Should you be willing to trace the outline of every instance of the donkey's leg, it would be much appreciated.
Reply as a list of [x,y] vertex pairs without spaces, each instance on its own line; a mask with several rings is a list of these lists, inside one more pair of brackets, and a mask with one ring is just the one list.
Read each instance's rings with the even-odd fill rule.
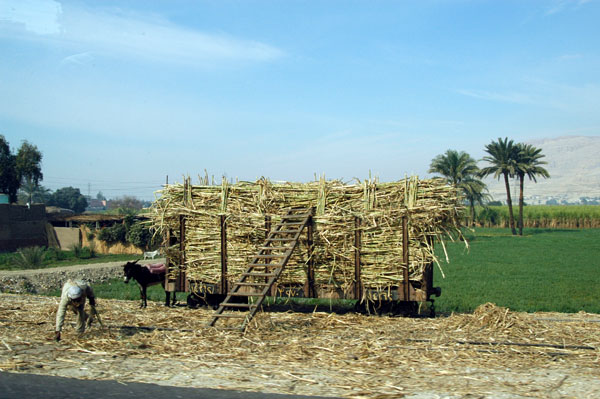
[[165,306],[169,307],[170,305],[170,294],[171,294],[170,292],[165,290],[166,298],[165,302]]
[[144,306],[144,298],[145,294],[143,288],[141,284],[138,284],[138,286],[140,293],[140,301],[141,299],[140,306],[138,307],[143,308]]
[[166,299],[165,300],[165,306],[169,307],[170,305],[170,298],[171,292],[166,289],[166,281],[163,279],[161,283],[162,287],[165,292]]
[[147,296],[146,292],[147,286],[144,285],[142,288],[142,307],[145,308],[147,307]]

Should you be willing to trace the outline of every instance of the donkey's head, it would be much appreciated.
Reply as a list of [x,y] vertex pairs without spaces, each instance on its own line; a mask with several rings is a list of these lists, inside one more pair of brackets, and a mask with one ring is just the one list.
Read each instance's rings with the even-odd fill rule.
[[124,283],[128,283],[130,279],[134,277],[137,271],[139,270],[140,266],[137,262],[139,261],[139,259],[132,262],[128,262],[123,266],[124,270]]

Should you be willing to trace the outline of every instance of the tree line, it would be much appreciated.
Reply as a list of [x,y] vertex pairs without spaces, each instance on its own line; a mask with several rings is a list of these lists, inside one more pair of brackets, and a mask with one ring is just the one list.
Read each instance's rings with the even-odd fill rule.
[[[53,192],[39,184],[43,180],[42,165],[43,154],[36,146],[24,140],[16,153],[12,152],[9,144],[4,136],[0,134],[0,192],[8,195],[10,203],[18,203],[25,204],[42,203],[48,205],[72,210],[77,213],[82,213],[89,205],[88,199],[82,194],[78,188],[70,187],[63,187]],[[107,209],[121,209],[125,212],[141,210],[144,206],[144,202],[132,196],[125,196],[107,201]],[[95,199],[106,200],[100,191]]]
[[87,199],[81,194],[79,188],[67,187],[56,190],[54,193],[39,184],[43,179],[41,163],[43,158],[41,151],[34,145],[24,140],[15,155],[11,150],[9,144],[4,136],[0,134],[0,192],[9,196],[9,202],[14,203],[18,202],[25,203],[40,203],[72,210],[78,213],[83,212],[88,205]]
[[509,217],[509,225],[513,235],[517,234],[510,190],[509,178],[518,178],[519,184],[519,195],[518,234],[523,235],[523,197],[525,176],[536,183],[538,177],[549,178],[549,173],[542,165],[547,163],[541,159],[546,156],[542,154],[540,149],[529,144],[517,143],[507,138],[499,138],[484,147],[487,154],[482,160],[489,164],[485,167],[480,169],[477,165],[477,161],[464,151],[447,150],[445,154],[437,155],[431,162],[429,172],[442,175],[448,183],[460,190],[470,209],[471,220],[475,220],[475,205],[479,204],[484,206],[486,201],[490,199],[486,186],[480,179],[491,175],[498,180],[503,179],[506,188]]

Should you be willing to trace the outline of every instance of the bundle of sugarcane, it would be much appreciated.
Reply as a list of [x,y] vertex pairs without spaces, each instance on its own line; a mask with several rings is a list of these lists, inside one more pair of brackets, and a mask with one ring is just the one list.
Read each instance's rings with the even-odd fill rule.
[[[314,250],[312,254],[302,249],[295,251],[279,281],[283,284],[297,284],[305,281],[309,256],[314,266],[316,285],[333,285],[345,291],[349,290],[354,281],[355,230],[359,228],[361,235],[360,254],[362,280],[365,287],[382,289],[402,282],[404,269],[408,266],[411,279],[419,279],[425,265],[437,260],[432,247],[433,239],[443,241],[445,236],[460,233],[457,191],[439,179],[421,180],[414,177],[395,182],[379,183],[375,178],[346,185],[339,180],[327,181],[323,178],[311,183],[273,183],[263,177],[255,182],[238,182],[231,185],[225,178],[220,185],[206,185],[176,184],[165,187],[153,205],[153,226],[159,235],[167,230],[178,231],[181,216],[185,217],[185,268],[189,279],[215,283],[220,281],[220,253],[221,249],[220,218],[224,214],[227,226],[228,279],[236,280],[264,240],[267,232],[266,218],[270,218],[271,226],[275,225],[288,208],[295,207],[311,207],[315,208],[314,227]],[[402,217],[408,217],[409,233],[409,265],[403,265],[402,232]],[[302,238],[300,247],[305,248],[306,239]],[[355,217],[361,221],[359,226],[355,226]]]

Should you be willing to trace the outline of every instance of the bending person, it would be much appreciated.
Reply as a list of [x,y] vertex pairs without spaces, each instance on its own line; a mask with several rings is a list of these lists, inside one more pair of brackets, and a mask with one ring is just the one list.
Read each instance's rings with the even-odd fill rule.
[[[97,314],[96,309],[95,297],[91,286],[82,280],[69,280],[63,285],[61,298],[56,317],[55,340],[60,342],[61,334],[67,308],[71,309],[77,316],[77,320],[76,331],[81,334],[85,331],[86,326],[89,327],[93,321],[93,316]],[[84,309],[86,298],[89,300],[91,316],[86,313]]]

